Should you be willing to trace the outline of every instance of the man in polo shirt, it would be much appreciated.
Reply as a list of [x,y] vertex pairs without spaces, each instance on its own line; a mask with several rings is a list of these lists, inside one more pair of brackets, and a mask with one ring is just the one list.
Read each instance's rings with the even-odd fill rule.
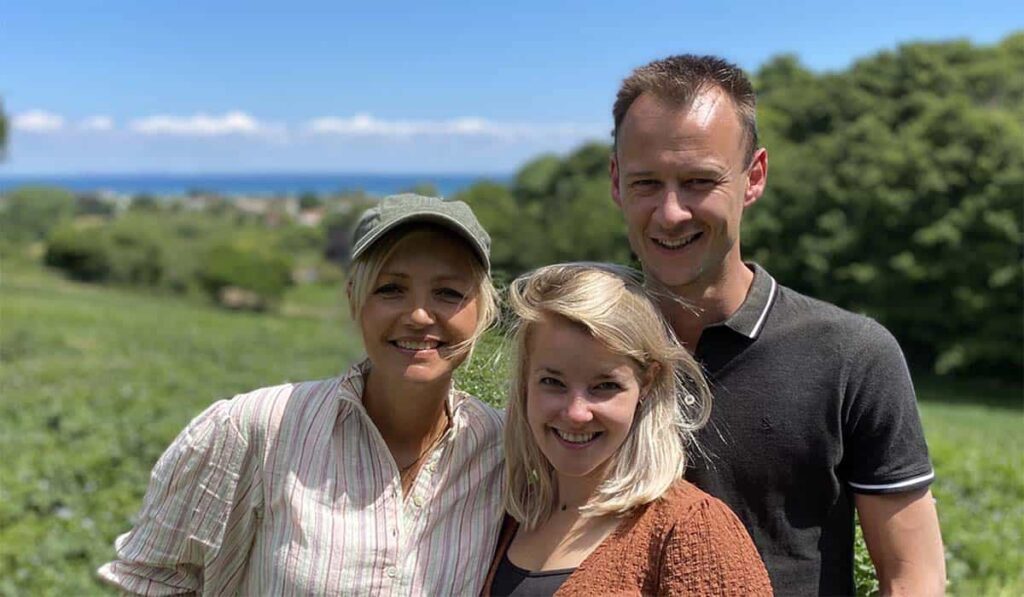
[[666,301],[663,308],[679,338],[704,364],[716,396],[711,422],[702,435],[703,456],[699,456],[688,478],[729,504],[745,523],[763,558],[779,595],[853,594],[854,511],[856,510],[884,594],[941,595],[945,584],[943,549],[934,502],[928,488],[933,476],[906,363],[894,338],[877,322],[789,290],[758,265],[741,261],[740,226],[743,212],[763,194],[767,178],[767,151],[757,145],[754,92],[740,69],[718,58],[685,55],[666,58],[637,69],[623,82],[614,105],[615,147],[610,163],[613,199],[623,212],[632,248],[647,273],[689,304]]

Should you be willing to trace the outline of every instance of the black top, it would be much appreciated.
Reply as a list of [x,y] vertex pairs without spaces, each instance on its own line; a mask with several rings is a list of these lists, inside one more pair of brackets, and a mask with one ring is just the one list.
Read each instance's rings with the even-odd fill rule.
[[498,596],[552,596],[569,576],[574,572],[576,568],[534,572],[518,567],[509,560],[506,551],[502,556],[495,573],[491,588],[491,595]]
[[780,285],[760,266],[750,265],[755,278],[743,305],[728,320],[703,330],[695,354],[707,373],[714,397],[711,422],[699,435],[704,454],[695,454],[687,478],[731,507],[745,524],[765,563],[777,595],[854,594],[853,566],[854,512],[852,493],[892,493],[927,487],[934,477],[916,406],[914,390],[901,350],[892,335],[875,321],[803,295]]

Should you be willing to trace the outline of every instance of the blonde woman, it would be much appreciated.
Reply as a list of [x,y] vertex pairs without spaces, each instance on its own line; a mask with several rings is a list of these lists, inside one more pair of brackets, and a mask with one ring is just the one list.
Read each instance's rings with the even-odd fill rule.
[[337,378],[266,388],[214,404],[190,424],[158,461],[136,526],[116,541],[117,559],[99,569],[101,578],[132,594],[200,593],[205,595],[472,594],[480,590],[492,553],[501,517],[501,476],[500,417],[495,411],[452,386],[452,375],[496,315],[495,293],[489,279],[489,238],[466,204],[412,195],[389,197],[363,215],[356,228],[348,291],[353,319],[358,325],[368,358]]
[[675,340],[644,287],[639,273],[627,268],[594,264],[566,264],[546,267],[516,280],[510,290],[510,303],[518,318],[512,386],[505,430],[508,515],[483,593],[491,595],[579,595],[610,594],[771,595],[768,575],[744,527],[725,505],[682,479],[688,446],[710,412],[709,393],[697,364]]

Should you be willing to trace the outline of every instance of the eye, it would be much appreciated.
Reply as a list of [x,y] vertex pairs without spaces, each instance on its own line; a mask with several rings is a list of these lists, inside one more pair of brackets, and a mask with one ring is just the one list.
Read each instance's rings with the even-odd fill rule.
[[649,192],[655,190],[660,187],[660,181],[653,179],[639,179],[630,183],[630,188],[638,192]]
[[542,386],[546,386],[554,388],[561,388],[565,386],[559,379],[552,377],[548,376],[544,376],[538,380],[538,384]]
[[456,289],[448,287],[444,287],[436,290],[436,295],[443,300],[451,302],[462,302],[465,298],[465,294],[462,292]]
[[613,381],[606,381],[600,383],[595,386],[595,391],[610,392],[618,392],[623,390],[623,386],[617,382]]
[[685,183],[687,187],[697,190],[708,190],[714,187],[717,183],[717,179],[705,178],[694,178],[686,181]]
[[380,286],[374,290],[373,294],[378,295],[385,296],[385,297],[398,295],[402,292],[402,288],[398,284],[394,283],[387,283]]

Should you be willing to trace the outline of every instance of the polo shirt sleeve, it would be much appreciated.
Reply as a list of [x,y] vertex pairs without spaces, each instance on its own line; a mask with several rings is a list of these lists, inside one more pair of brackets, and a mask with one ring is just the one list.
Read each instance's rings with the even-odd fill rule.
[[839,474],[854,493],[883,494],[910,491],[926,487],[933,481],[934,475],[917,407],[915,394],[909,371],[901,349],[891,333],[875,321],[865,318],[863,327],[851,339],[852,350],[846,368],[844,400],[843,443],[844,450]]

